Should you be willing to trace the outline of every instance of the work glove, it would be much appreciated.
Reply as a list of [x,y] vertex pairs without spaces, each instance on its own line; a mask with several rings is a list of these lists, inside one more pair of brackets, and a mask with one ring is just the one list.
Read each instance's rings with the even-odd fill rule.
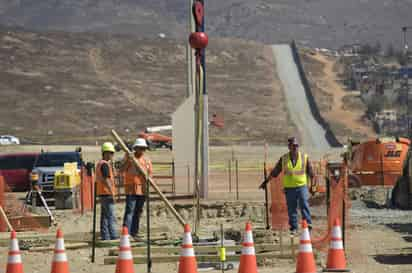
[[265,190],[263,189],[265,189],[267,184],[269,181],[268,177],[267,179],[264,180],[259,187],[259,189]]

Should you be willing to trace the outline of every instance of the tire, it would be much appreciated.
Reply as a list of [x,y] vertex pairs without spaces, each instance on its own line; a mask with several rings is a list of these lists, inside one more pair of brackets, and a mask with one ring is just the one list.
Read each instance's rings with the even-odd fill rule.
[[362,185],[360,179],[354,175],[349,175],[348,180],[348,184],[349,188],[360,188]]
[[409,182],[407,177],[400,177],[392,191],[392,199],[391,197],[392,204],[398,208],[403,209],[408,209],[409,197],[409,188],[408,184]]
[[234,269],[234,265],[230,263],[230,264],[227,265],[226,270],[233,270]]
[[149,151],[153,151],[156,150],[156,145],[151,141],[147,140],[148,148]]

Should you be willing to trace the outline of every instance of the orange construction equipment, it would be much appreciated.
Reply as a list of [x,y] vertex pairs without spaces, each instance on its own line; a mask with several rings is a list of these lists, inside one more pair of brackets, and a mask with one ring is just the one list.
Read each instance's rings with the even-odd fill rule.
[[342,232],[340,223],[339,218],[336,218],[334,224],[332,231],[332,236],[330,242],[330,247],[328,252],[328,256],[326,269],[322,270],[325,272],[351,272],[346,267],[346,261],[343,244],[342,237]]
[[197,263],[194,251],[192,244],[192,239],[190,226],[187,224],[185,224],[184,229],[184,233],[182,245],[181,254],[179,261],[179,266],[178,273],[197,273]]
[[300,239],[299,253],[298,255],[296,267],[296,273],[315,273],[317,272],[316,265],[312,248],[311,240],[307,222],[304,219],[302,222],[302,233]]
[[378,138],[362,143],[350,142],[348,146],[348,150],[345,154],[345,158],[348,163],[351,172],[349,178],[349,186],[354,187],[379,185],[386,186],[393,186],[401,175],[403,166],[410,144],[410,140],[405,138]]
[[120,239],[119,254],[116,265],[116,273],[134,273],[134,265],[132,253],[129,239],[128,228],[123,226],[122,231],[121,237]]
[[10,245],[9,249],[7,266],[6,273],[23,273],[23,266],[18,242],[16,234],[15,230],[11,231],[11,236]]
[[257,273],[257,264],[254,245],[252,230],[252,226],[250,222],[247,222],[246,225],[243,243],[242,244],[242,250],[240,259],[240,263],[238,273]]
[[57,231],[56,236],[56,240],[53,259],[51,273],[69,273],[69,269],[67,256],[65,252],[65,247],[64,242],[63,233],[60,228]]

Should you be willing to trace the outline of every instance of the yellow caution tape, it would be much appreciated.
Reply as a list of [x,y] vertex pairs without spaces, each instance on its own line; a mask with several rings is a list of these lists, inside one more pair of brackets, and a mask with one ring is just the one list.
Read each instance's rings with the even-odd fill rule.
[[220,248],[220,261],[222,262],[226,261],[226,250],[223,246],[223,248]]

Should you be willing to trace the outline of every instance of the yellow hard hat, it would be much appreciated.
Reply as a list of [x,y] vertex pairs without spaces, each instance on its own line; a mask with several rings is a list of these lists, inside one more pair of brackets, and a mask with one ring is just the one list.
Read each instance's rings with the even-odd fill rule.
[[113,144],[110,142],[106,142],[102,144],[102,152],[113,152],[113,153],[115,152],[115,148]]

